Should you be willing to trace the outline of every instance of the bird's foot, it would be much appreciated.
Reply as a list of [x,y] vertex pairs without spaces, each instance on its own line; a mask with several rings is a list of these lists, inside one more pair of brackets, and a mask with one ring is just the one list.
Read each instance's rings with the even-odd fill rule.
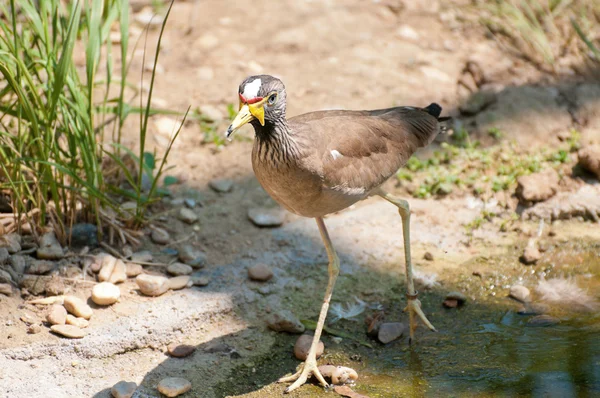
[[325,380],[318,369],[316,358],[311,358],[309,357],[301,366],[300,370],[291,376],[281,378],[277,381],[281,383],[291,382],[295,382],[284,390],[286,394],[296,389],[307,382],[308,378],[312,375],[316,377],[320,384],[327,388],[329,385]]
[[409,342],[412,342],[414,339],[414,333],[418,325],[419,318],[429,329],[435,332],[437,331],[433,325],[429,321],[423,312],[421,308],[421,302],[417,299],[418,293],[416,293],[413,295],[407,294],[408,302],[407,307],[403,310],[409,312],[410,329],[410,338]]

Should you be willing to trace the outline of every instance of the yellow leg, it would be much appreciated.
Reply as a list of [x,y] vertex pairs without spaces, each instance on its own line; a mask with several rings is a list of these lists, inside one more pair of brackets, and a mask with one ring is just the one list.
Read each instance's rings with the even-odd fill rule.
[[333,246],[324,223],[323,219],[319,217],[316,221],[328,255],[329,263],[328,270],[329,278],[324,300],[320,313],[317,325],[312,343],[306,360],[299,371],[292,376],[281,378],[279,382],[295,382],[284,391],[287,393],[292,391],[305,383],[311,375],[314,375],[323,386],[327,388],[328,384],[318,370],[316,358],[316,353],[318,345],[327,314],[333,290],[339,271],[339,260]]
[[418,294],[415,290],[414,286],[410,248],[410,208],[408,202],[404,200],[395,197],[380,189],[376,194],[393,204],[398,208],[402,220],[405,256],[407,293],[408,304],[404,311],[409,311],[410,335],[410,341],[414,340],[414,335],[417,325],[418,317],[431,331],[436,331],[435,327],[429,322],[422,310],[420,301],[418,299]]

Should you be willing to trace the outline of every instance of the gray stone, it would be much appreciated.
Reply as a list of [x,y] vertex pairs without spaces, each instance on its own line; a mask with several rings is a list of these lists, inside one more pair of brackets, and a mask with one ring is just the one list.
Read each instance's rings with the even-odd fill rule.
[[185,200],[184,198],[184,205],[189,208],[192,209],[196,207],[196,202],[195,200],[190,198],[186,198]]
[[497,100],[496,93],[492,91],[488,90],[482,90],[474,93],[462,103],[459,107],[461,113],[468,116],[476,114],[484,109]]
[[67,312],[65,308],[61,305],[55,304],[50,307],[46,316],[46,320],[52,325],[64,325],[66,322]]
[[137,388],[137,383],[133,382],[120,381],[114,385],[111,389],[111,393],[113,398],[131,398]]
[[230,192],[233,186],[233,181],[228,179],[214,179],[210,181],[209,182],[209,187],[215,191],[217,192],[224,193]]
[[[307,358],[314,336],[305,334],[300,336],[299,337],[294,346],[294,354],[296,358],[304,362]],[[320,340],[317,347],[316,358],[319,358],[323,354],[324,350],[324,343]]]
[[260,227],[276,227],[280,226],[284,223],[285,219],[285,215],[284,211],[280,208],[252,208],[248,210],[248,217],[253,224]]
[[179,250],[179,255],[178,257],[180,261],[195,268],[200,268],[204,266],[207,261],[205,253],[201,251],[196,249],[190,245],[182,245]]
[[165,230],[161,228],[154,228],[152,231],[151,235],[151,239],[154,243],[161,244],[165,244],[169,243],[171,239],[169,233]]
[[16,273],[21,274],[25,273],[25,270],[28,264],[27,257],[20,255],[12,255],[10,258],[9,262],[11,266]]
[[248,268],[248,275],[251,280],[264,282],[269,280],[273,277],[273,273],[270,267],[264,264],[258,264]]
[[177,263],[170,264],[167,268],[167,272],[172,275],[176,276],[187,275],[191,274],[193,271],[192,267],[186,264],[175,262]]
[[51,331],[65,337],[77,339],[85,337],[85,333],[79,328],[73,325],[51,325]]
[[56,260],[64,258],[64,252],[54,233],[55,232],[48,232],[40,237],[40,246],[37,250],[37,258],[45,260]]
[[27,268],[27,274],[40,275],[47,274],[55,268],[55,263],[49,261],[43,260],[34,260]]
[[267,319],[267,324],[270,329],[277,332],[300,333],[304,333],[305,327],[291,311],[287,310],[280,310],[271,314]]
[[0,248],[6,248],[9,254],[14,254],[18,252],[21,251],[21,239],[20,235],[16,234],[8,234],[0,237]]
[[540,315],[544,314],[549,311],[549,306],[545,304],[541,303],[536,303],[526,302],[522,307],[517,310],[518,315]]
[[191,281],[191,277],[188,275],[182,275],[177,277],[169,278],[168,281],[168,288],[172,290],[179,290],[192,285]]
[[192,276],[192,278],[191,279],[194,286],[201,286],[199,287],[207,286],[210,282],[210,278],[209,278],[205,276]]
[[168,397],[175,397],[180,395],[190,390],[192,386],[190,382],[184,378],[174,377],[170,377],[164,379],[159,382],[157,390]]
[[554,317],[547,315],[538,315],[529,319],[527,323],[527,326],[534,327],[543,327],[552,326],[557,324],[560,323],[560,320]]
[[188,224],[194,224],[198,219],[198,215],[192,210],[188,208],[181,208],[178,215],[178,219]]
[[94,247],[98,246],[98,233],[97,226],[93,224],[87,223],[79,223],[74,225],[67,233],[71,238],[70,242],[71,246],[76,247]]
[[530,293],[529,289],[524,286],[520,285],[513,285],[510,289],[509,296],[518,301],[522,302],[526,302],[530,301]]
[[146,250],[142,251],[141,251],[133,253],[130,260],[134,262],[149,263],[153,261],[153,256],[151,252]]
[[162,276],[158,276],[145,274],[141,274],[136,277],[136,282],[141,293],[148,296],[159,296],[163,294],[169,290],[169,283],[167,278]]
[[404,324],[397,322],[392,323],[382,323],[380,327],[379,326],[378,339],[382,344],[387,344],[401,337],[404,331]]
[[[43,276],[29,275],[25,274],[21,279],[19,285],[22,289],[26,289],[30,293],[33,295],[39,295],[43,294],[46,290],[46,286],[47,282],[51,279],[49,276]],[[0,277],[2,272],[0,269]]]
[[557,172],[551,168],[549,168],[543,171],[529,175],[519,177],[517,181],[518,183],[516,193],[522,203],[528,203],[544,201],[555,195],[558,190],[559,176]]

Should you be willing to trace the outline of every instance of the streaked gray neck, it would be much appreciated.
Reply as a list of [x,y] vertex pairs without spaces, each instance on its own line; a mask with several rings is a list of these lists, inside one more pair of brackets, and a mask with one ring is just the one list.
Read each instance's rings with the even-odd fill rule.
[[286,118],[278,118],[273,121],[269,121],[265,120],[265,126],[261,126],[257,123],[252,123],[255,130],[258,149],[258,158],[264,162],[269,162],[276,166],[280,165],[285,166],[290,165],[298,156],[298,145],[294,139],[293,134],[290,130]]

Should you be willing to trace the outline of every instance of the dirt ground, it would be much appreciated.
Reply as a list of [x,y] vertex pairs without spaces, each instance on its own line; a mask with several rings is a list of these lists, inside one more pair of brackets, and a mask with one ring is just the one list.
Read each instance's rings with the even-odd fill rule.
[[[172,197],[153,209],[154,225],[167,229],[173,242],[185,242],[206,253],[207,265],[194,274],[210,278],[209,285],[170,292],[154,299],[142,296],[131,279],[120,285],[121,301],[108,308],[95,307],[86,338],[71,341],[49,333],[28,334],[23,318],[43,320],[45,309],[28,304],[18,295],[0,297],[0,397],[110,397],[110,388],[121,379],[140,384],[134,397],[160,397],[155,385],[166,376],[184,377],[193,383],[186,397],[281,397],[285,386],[274,382],[297,366],[291,350],[297,336],[268,331],[265,320],[271,312],[289,308],[299,319],[316,319],[326,282],[326,257],[314,221],[286,213],[284,226],[272,229],[257,228],[247,218],[248,208],[276,206],[254,178],[250,160],[252,132],[249,127],[241,132],[242,138],[220,147],[205,142],[198,121],[187,121],[169,159],[170,173],[180,179]],[[462,14],[460,1],[264,1],[240,2],[207,0],[175,2],[165,33],[154,94],[154,105],[183,112],[189,106],[227,115],[226,104],[237,103],[237,85],[249,74],[267,73],[280,77],[287,86],[289,116],[314,110],[338,108],[364,109],[403,105],[425,106],[436,101],[462,124],[484,131],[490,123],[500,124],[508,137],[524,145],[540,146],[554,143],[556,135],[577,126],[586,142],[600,140],[600,114],[591,104],[600,104],[600,89],[578,90],[589,82],[574,77],[551,79],[505,51]],[[465,194],[441,199],[412,199],[412,248],[424,309],[440,333],[418,329],[416,347],[409,348],[406,337],[385,346],[369,339],[370,349],[349,338],[323,337],[327,349],[321,362],[352,366],[361,374],[355,390],[370,397],[433,396],[497,396],[523,393],[522,387],[501,387],[500,379],[515,381],[527,367],[504,353],[496,355],[490,328],[506,327],[512,339],[524,333],[540,343],[551,333],[532,328],[522,333],[524,321],[512,319],[519,305],[506,297],[512,284],[520,283],[534,290],[541,278],[568,277],[575,279],[594,303],[600,296],[600,229],[596,223],[574,219],[547,225],[540,240],[547,248],[537,266],[525,267],[517,259],[540,224],[535,220],[523,220],[507,232],[498,232],[498,225],[487,224],[470,237],[464,227],[482,213]],[[342,262],[342,271],[332,302],[351,303],[355,297],[384,307],[387,320],[404,322],[404,265],[400,217],[391,205],[373,197],[325,220]],[[499,100],[486,111],[470,117],[459,117],[459,81],[469,75],[464,68],[472,60],[485,72],[485,82],[497,92]],[[599,317],[559,308],[550,312],[562,320],[559,333],[597,333]],[[160,152],[177,117],[154,116],[148,145]],[[192,227],[175,218],[182,205],[177,199],[194,199],[200,204],[193,209],[200,219]],[[275,277],[265,284],[248,280],[247,267],[261,262],[270,266]],[[459,310],[447,310],[441,304],[447,292],[462,290],[469,302]],[[198,347],[192,356],[180,359],[166,355],[166,346],[175,341]],[[362,316],[358,322],[344,320],[334,326],[360,340],[366,340]],[[571,390],[589,396],[600,394],[600,375],[592,370],[582,390]],[[151,251],[156,262],[167,263],[174,259],[146,236],[142,248]],[[88,299],[93,283],[74,280],[66,281],[72,294]],[[289,396],[293,397],[333,396],[316,385],[306,385]],[[217,177],[234,181],[232,192],[216,193],[207,184]],[[129,120],[124,145],[137,149],[136,120]],[[141,49],[136,50],[131,68],[133,75],[144,68]],[[596,342],[588,348],[597,355],[584,366],[597,366],[600,350]],[[394,181],[388,181],[385,188],[400,195],[407,192]],[[540,383],[540,397],[558,384]],[[150,31],[148,49],[155,43],[157,30]],[[499,369],[482,368],[497,360]],[[423,260],[425,252],[433,254],[433,261]],[[228,121],[218,124],[224,133]]]

